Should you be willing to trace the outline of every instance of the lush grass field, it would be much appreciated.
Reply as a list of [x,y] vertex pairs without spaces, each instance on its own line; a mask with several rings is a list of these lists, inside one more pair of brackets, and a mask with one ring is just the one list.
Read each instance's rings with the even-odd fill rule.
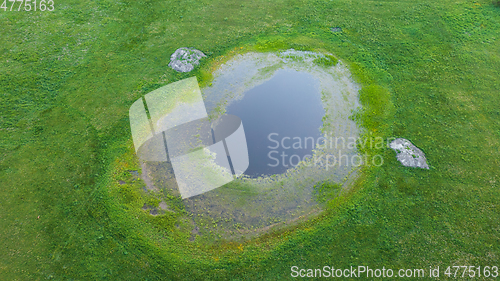
[[[290,277],[290,267],[313,268],[329,265],[339,268],[362,265],[378,268],[423,268],[454,265],[500,266],[500,9],[489,0],[473,1],[292,1],[125,1],[55,1],[55,12],[0,12],[0,280],[136,280],[255,279],[276,280]],[[177,244],[183,234],[175,230],[175,216],[152,219],[139,209],[145,201],[155,199],[141,192],[141,184],[126,171],[138,169],[129,132],[128,109],[132,103],[146,93],[161,86],[194,75],[177,73],[167,67],[170,54],[181,46],[191,46],[203,51],[209,56],[193,74],[206,83],[210,78],[209,70],[217,66],[223,56],[246,50],[273,50],[287,48],[329,51],[349,65],[357,80],[364,87],[360,96],[365,108],[359,119],[372,135],[406,137],[426,153],[431,169],[427,171],[402,167],[394,158],[395,152],[382,150],[386,161],[383,167],[365,170],[352,193],[331,203],[329,209],[315,221],[244,243],[222,243],[205,247],[187,243]],[[331,33],[330,27],[342,27],[342,33]],[[128,181],[120,186],[118,180]]]

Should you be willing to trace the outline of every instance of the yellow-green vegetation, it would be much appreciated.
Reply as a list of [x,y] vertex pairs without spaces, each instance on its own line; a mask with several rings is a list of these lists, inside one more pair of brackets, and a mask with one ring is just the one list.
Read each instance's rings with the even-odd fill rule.
[[324,58],[318,58],[314,60],[314,64],[315,63],[322,66],[333,66],[337,64],[338,62],[338,58],[337,60],[334,56],[326,54]]
[[[361,265],[382,268],[426,268],[439,265],[498,265],[500,206],[499,176],[500,102],[500,9],[489,0],[469,1],[402,1],[398,2],[337,0],[331,1],[179,1],[77,1],[56,2],[55,12],[0,12],[0,183],[0,275],[2,280],[230,280],[278,280],[290,278],[290,265],[313,269],[327,264],[339,268]],[[347,65],[363,88],[359,95],[364,109],[352,115],[366,130],[364,137],[406,137],[426,153],[431,169],[425,170],[402,167],[390,149],[368,150],[368,154],[383,154],[385,162],[382,167],[363,167],[349,193],[328,202],[326,211],[311,221],[244,242],[222,242],[206,248],[189,241],[190,221],[184,219],[183,203],[178,197],[163,191],[145,192],[145,183],[130,173],[141,169],[134,153],[128,119],[129,106],[145,94],[173,82],[196,75],[201,83],[210,83],[210,72],[235,53],[251,50],[264,52],[291,48],[331,53]],[[192,73],[177,73],[167,67],[170,56],[178,47],[196,47],[208,55]],[[164,198],[171,198],[168,210],[154,217],[142,208],[145,203],[155,205]],[[326,195],[335,193],[336,187],[325,184],[318,191]],[[330,27],[342,27],[342,32],[331,33]]]

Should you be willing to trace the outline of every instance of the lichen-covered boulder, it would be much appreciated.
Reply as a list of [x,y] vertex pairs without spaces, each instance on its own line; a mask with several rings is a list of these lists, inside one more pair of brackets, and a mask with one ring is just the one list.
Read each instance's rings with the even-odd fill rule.
[[205,53],[193,48],[183,47],[176,50],[171,56],[171,60],[168,66],[175,70],[179,72],[189,72],[193,70],[195,65],[198,65],[201,58],[206,57]]
[[418,148],[412,144],[409,140],[402,138],[398,138],[391,142],[390,145],[391,148],[396,151],[398,161],[403,165],[409,167],[416,167],[424,169],[429,169],[424,153]]

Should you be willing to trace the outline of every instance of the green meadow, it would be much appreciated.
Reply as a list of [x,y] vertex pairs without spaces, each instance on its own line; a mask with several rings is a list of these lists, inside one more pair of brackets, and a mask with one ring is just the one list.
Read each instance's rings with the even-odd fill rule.
[[[372,268],[415,269],[441,266],[441,279],[451,279],[442,274],[447,266],[500,266],[500,5],[490,0],[466,1],[364,1],[358,0],[194,1],[64,0],[55,2],[55,11],[18,12],[0,9],[0,280],[274,280],[291,279],[291,267],[306,268],[365,266]],[[383,155],[385,161],[381,167],[363,167],[347,193],[334,198],[338,185],[323,182],[318,188],[324,202],[323,212],[310,220],[246,240],[203,243],[189,240],[190,224],[181,198],[165,191],[144,192],[145,183],[134,175],[141,167],[134,150],[127,111],[134,102],[154,89],[195,75],[202,86],[211,82],[211,72],[237,53],[286,50],[291,48],[334,54],[319,63],[328,66],[339,60],[346,64],[362,88],[359,94],[363,109],[352,116],[365,130],[365,137],[401,137],[409,140],[425,152],[430,170],[403,167],[396,159],[394,150],[384,148],[363,148],[363,153]],[[192,73],[179,73],[168,67],[171,54],[179,47],[195,47],[207,55]],[[166,197],[171,211],[154,217],[141,208],[145,205],[157,206]],[[225,222],[211,222],[216,228]],[[491,280],[483,276],[476,280]]]

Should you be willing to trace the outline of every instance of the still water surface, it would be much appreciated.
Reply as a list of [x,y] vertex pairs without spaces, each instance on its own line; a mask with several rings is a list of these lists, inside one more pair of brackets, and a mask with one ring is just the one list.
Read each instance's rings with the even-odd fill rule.
[[249,155],[249,166],[245,174],[251,177],[283,173],[293,165],[297,165],[298,161],[311,154],[313,147],[312,140],[317,140],[321,135],[322,118],[325,114],[321,99],[318,80],[311,74],[288,69],[277,70],[271,79],[245,92],[243,98],[230,104],[226,109],[226,113],[235,115],[241,118],[246,136]]

